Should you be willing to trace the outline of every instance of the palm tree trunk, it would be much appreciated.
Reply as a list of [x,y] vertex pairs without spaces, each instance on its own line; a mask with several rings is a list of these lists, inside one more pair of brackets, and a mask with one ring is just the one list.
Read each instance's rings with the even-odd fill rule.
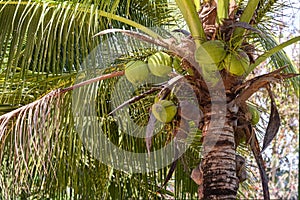
[[[236,160],[235,145],[233,124],[229,117],[224,113],[217,113],[213,114],[209,114],[205,117],[205,121],[203,129],[203,151],[204,155],[203,159],[201,163],[201,168],[203,172],[203,194],[198,196],[203,196],[203,199],[236,199],[236,196],[238,188],[238,181],[236,173]],[[221,123],[223,121],[226,123]]]

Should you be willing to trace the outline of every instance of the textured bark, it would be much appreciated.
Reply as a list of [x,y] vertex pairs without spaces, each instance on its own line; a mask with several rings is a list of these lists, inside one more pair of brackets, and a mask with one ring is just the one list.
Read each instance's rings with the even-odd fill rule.
[[[203,134],[204,138],[203,143],[203,151],[204,155],[203,159],[201,163],[201,168],[203,172],[203,199],[236,199],[236,196],[238,188],[238,181],[236,173],[236,155],[235,148],[234,131],[231,120],[226,117],[226,113],[216,113],[206,117],[205,123],[203,129]],[[220,123],[223,119],[225,122],[224,124]]]

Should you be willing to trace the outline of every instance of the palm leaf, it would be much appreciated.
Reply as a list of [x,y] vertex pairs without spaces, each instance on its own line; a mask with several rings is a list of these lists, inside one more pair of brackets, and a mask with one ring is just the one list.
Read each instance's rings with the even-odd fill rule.
[[[98,25],[93,23],[97,21],[94,15],[90,17],[81,10],[78,10],[79,4],[57,3],[50,4],[46,2],[33,3],[29,2],[6,2],[6,4],[0,4],[1,8],[2,27],[5,29],[0,36],[1,53],[5,59],[0,61],[0,65],[2,70],[1,77],[3,81],[1,84],[1,99],[4,98],[2,103],[9,102],[13,104],[25,104],[29,102],[21,99],[22,91],[27,88],[32,88],[31,84],[35,81],[40,83],[39,87],[34,96],[34,99],[38,98],[41,94],[57,85],[57,81],[63,79],[67,80],[75,74],[74,72],[80,68],[79,66],[83,59],[95,46],[97,38],[90,39],[93,33],[88,29],[91,25],[97,30]],[[11,98],[6,100],[8,91]],[[85,6],[84,10],[91,9]],[[90,24],[86,23],[87,20]]]
[[[283,66],[287,65],[287,66],[284,71],[284,72],[289,73],[295,73],[295,74],[299,73],[295,66],[287,55],[283,50],[279,50],[280,48],[278,43],[275,39],[273,35],[264,29],[259,29],[264,32],[263,36],[262,37],[258,37],[258,40],[263,50],[267,52],[272,49],[275,50],[277,47],[279,51],[271,55],[269,60],[272,65],[273,69],[278,69]],[[291,85],[292,85],[297,96],[299,97],[299,82],[300,78],[299,76],[292,78],[288,80]],[[298,38],[299,41],[299,36],[294,38],[293,37],[294,40]],[[288,42],[292,40],[287,41]]]

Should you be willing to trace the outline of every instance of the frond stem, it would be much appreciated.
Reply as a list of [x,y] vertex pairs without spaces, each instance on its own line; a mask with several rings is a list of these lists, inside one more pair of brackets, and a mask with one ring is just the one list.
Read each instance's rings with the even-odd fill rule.
[[113,72],[109,74],[107,74],[94,78],[90,79],[74,85],[66,88],[62,89],[61,93],[64,93],[75,89],[81,87],[98,81],[107,79],[120,76],[123,76],[125,72],[123,71],[116,71],[118,72]]
[[188,26],[192,36],[194,39],[197,47],[202,43],[206,41],[206,37],[202,24],[196,11],[195,5],[194,4],[192,0],[176,0],[176,3],[181,11],[182,14]]

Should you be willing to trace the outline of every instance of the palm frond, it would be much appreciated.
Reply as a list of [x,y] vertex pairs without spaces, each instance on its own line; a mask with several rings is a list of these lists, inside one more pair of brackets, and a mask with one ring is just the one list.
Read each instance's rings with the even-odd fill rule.
[[[65,197],[69,195],[74,195],[79,198],[88,198],[96,191],[101,191],[98,197],[102,198],[112,187],[107,182],[110,178],[106,172],[106,168],[95,157],[95,151],[98,147],[97,135],[100,128],[114,144],[127,150],[142,152],[146,151],[144,139],[136,138],[124,133],[131,133],[139,137],[143,137],[144,130],[143,126],[138,126],[134,123],[127,123],[132,116],[128,115],[127,108],[117,113],[112,117],[106,115],[111,111],[111,106],[116,106],[128,99],[131,91],[134,95],[134,88],[124,79],[112,79],[96,84],[96,83],[78,88],[87,80],[92,79],[102,74],[124,69],[124,63],[138,54],[141,59],[156,50],[153,45],[149,45],[135,39],[118,34],[108,37],[102,37],[100,46],[92,51],[80,67],[81,71],[77,78],[78,85],[71,86],[73,90],[72,97],[70,94],[62,95],[63,92],[71,91],[70,89],[56,90],[50,93],[41,99],[1,117],[1,164],[10,163],[5,169],[0,184],[7,187],[2,188],[2,196],[9,198],[23,196],[33,198],[35,194],[52,197]],[[132,185],[128,188],[133,188],[137,196],[146,196],[150,190],[156,196],[156,179],[151,182],[151,190],[147,184],[150,179],[139,187],[147,187],[142,190]],[[154,139],[158,141],[152,148],[159,149],[167,140],[169,136],[165,131],[161,131]],[[144,103],[130,106],[132,110],[140,109],[140,113],[147,113],[153,99],[146,99]],[[103,177],[91,179],[87,174],[96,172]],[[105,154],[110,161],[114,161],[114,155],[112,151]],[[152,78],[150,83],[160,81]],[[86,134],[92,136],[93,141],[88,138]],[[143,180],[150,175],[142,175]],[[138,182],[130,180],[130,185]],[[36,178],[38,181],[28,181]],[[123,157],[130,160],[132,157]],[[143,120],[148,120],[146,115]],[[162,127],[158,126],[158,132]],[[98,130],[92,127],[99,127]],[[146,49],[143,54],[142,49]],[[161,154],[160,158],[165,157]],[[23,122],[26,117],[27,121]]]
[[21,104],[25,104],[33,100],[32,99],[26,100],[21,96],[30,97],[26,92],[26,88],[34,89],[31,84],[40,83],[37,88],[33,97],[35,99],[58,84],[57,82],[63,79],[67,80],[74,77],[76,70],[80,69],[80,64],[97,43],[97,38],[92,39],[93,32],[90,27],[98,31],[100,26],[105,27],[104,24],[98,23],[95,14],[86,14],[88,11],[92,13],[96,11],[95,8],[84,7],[83,5],[66,2],[62,3],[34,2],[9,2],[0,3],[0,10],[1,26],[4,30],[0,35],[0,40],[1,58],[0,62],[1,70],[1,95],[2,103]]
[[132,0],[128,1],[123,0],[119,1],[118,8],[116,14],[125,17],[141,24],[147,24],[148,27],[158,27],[174,25],[176,26],[176,24],[174,24],[174,15],[175,9],[171,7],[172,3],[170,2],[160,0],[144,1]]
[[[59,134],[59,127],[61,127],[59,116],[59,112],[62,112],[61,106],[63,105],[58,91],[54,91],[40,101],[32,103],[27,106],[23,109],[18,109],[1,117],[1,164],[3,168],[1,179],[2,192],[1,196],[8,198],[14,197],[14,195],[18,195],[34,193],[40,189],[35,187],[34,183],[43,182],[40,178],[53,171],[53,166],[51,162],[49,162],[48,156],[53,154],[56,145],[52,146],[51,140],[56,141]],[[28,119],[27,121],[23,121],[24,117]],[[49,132],[49,129],[57,130]],[[54,120],[49,121],[50,117]],[[11,132],[15,134],[6,134]],[[26,182],[27,179],[30,182]]]
[[[71,113],[72,107],[70,94],[64,93],[77,88],[84,84],[79,84],[63,90],[54,90],[42,98],[38,100],[4,115],[0,117],[0,137],[1,145],[0,158],[3,169],[0,181],[1,187],[1,197],[5,198],[26,197],[34,198],[35,194],[42,195],[39,198],[47,196],[56,197],[56,195],[65,195],[67,187],[71,188],[75,191],[71,193],[77,195],[77,193],[85,198],[90,197],[97,191],[103,191],[107,174],[106,167],[93,158],[85,149],[76,131]],[[97,171],[97,177],[101,174],[106,177],[99,178],[95,178],[92,182],[88,177]],[[104,75],[96,80],[112,77]],[[123,73],[115,73],[116,76],[124,74]],[[97,81],[93,79],[88,83]],[[25,117],[28,120],[24,121]],[[78,179],[80,181],[78,186]]]
[[[299,72],[287,54],[282,50],[281,50],[271,56],[269,60],[272,64],[272,67],[274,67],[274,69],[278,69],[283,66],[287,65],[287,68],[285,68],[284,72],[289,73],[295,73],[295,74],[299,73]],[[259,29],[264,32],[264,33],[262,37],[258,37],[258,39],[264,51],[268,52],[267,51],[276,47],[280,44],[276,41],[273,35],[264,29]],[[297,96],[299,97],[299,84],[300,78],[299,76],[292,78],[291,78],[287,81],[292,85]]]
[[[0,4],[0,25],[3,29],[0,34],[0,64],[1,68],[0,73],[1,83],[0,87],[2,95],[0,97],[2,105],[9,103],[15,105],[28,103],[33,100],[22,101],[20,95],[32,97],[24,92],[24,89],[33,87],[27,84],[33,81],[38,81],[41,93],[37,92],[34,96],[35,99],[50,88],[56,86],[55,82],[48,81],[48,77],[58,77],[73,74],[73,79],[76,71],[80,70],[80,66],[84,59],[101,41],[98,37],[91,37],[100,31],[110,26],[119,27],[125,26],[124,24],[116,21],[111,21],[106,18],[105,9],[114,14],[115,10],[111,10],[111,6],[116,9],[123,7],[127,3],[124,1],[116,1],[114,5],[110,5],[112,2],[102,1],[95,5],[88,1],[73,2],[25,1],[16,2],[14,1],[2,1]],[[131,17],[133,17],[143,25],[152,26],[151,24],[158,23],[159,19],[166,19],[166,15],[170,15],[171,9],[163,7],[157,7],[157,12],[154,16],[148,11],[147,21],[137,20],[141,13],[136,13],[135,9],[131,7],[127,8]],[[147,2],[143,3],[144,15],[147,8],[155,6],[166,5],[166,1]],[[11,99],[7,99],[7,94],[11,95]]]

